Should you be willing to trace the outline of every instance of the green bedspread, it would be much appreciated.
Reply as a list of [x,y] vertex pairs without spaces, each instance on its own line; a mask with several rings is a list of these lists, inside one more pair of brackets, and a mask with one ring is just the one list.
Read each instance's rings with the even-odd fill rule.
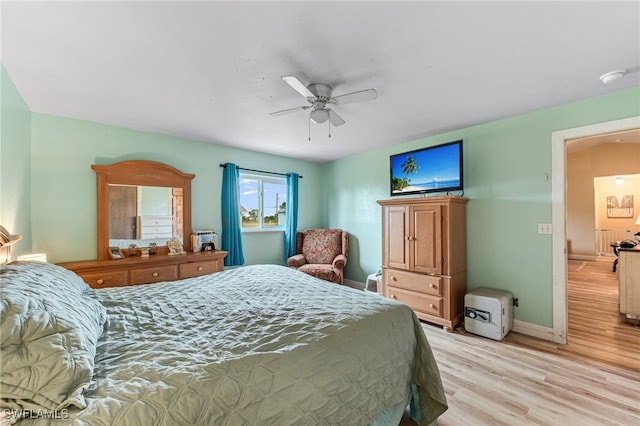
[[24,419],[18,424],[133,425],[366,425],[388,408],[406,401],[410,384],[417,385],[421,424],[428,424],[446,410],[446,402],[437,366],[423,331],[413,312],[405,305],[370,294],[322,281],[285,267],[270,265],[260,265],[232,269],[198,278],[147,285],[96,290],[95,297],[106,309],[108,320],[97,344],[92,382],[84,392],[86,408],[67,407],[69,418],[60,420]]

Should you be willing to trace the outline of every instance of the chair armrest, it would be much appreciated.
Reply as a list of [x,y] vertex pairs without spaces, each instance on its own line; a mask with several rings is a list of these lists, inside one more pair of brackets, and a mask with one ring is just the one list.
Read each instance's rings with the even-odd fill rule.
[[306,263],[306,260],[303,254],[297,254],[293,256],[292,256],[287,259],[287,263],[288,267],[294,268],[298,268]]
[[346,264],[347,262],[347,257],[342,254],[338,254],[340,255],[337,255],[332,264],[332,265],[334,269],[342,270]]

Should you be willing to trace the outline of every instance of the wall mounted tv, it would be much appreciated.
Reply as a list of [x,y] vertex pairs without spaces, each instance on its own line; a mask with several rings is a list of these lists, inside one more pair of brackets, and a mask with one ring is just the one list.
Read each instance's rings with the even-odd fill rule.
[[393,155],[390,156],[390,196],[413,194],[459,191],[463,191],[463,149],[462,140],[456,141]]

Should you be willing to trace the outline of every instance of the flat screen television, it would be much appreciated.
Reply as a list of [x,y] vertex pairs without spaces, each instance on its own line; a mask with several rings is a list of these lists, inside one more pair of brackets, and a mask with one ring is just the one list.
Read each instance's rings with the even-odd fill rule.
[[459,191],[463,191],[463,149],[462,140],[459,140],[439,145],[422,148],[417,150],[396,154],[390,156],[390,196],[413,194]]

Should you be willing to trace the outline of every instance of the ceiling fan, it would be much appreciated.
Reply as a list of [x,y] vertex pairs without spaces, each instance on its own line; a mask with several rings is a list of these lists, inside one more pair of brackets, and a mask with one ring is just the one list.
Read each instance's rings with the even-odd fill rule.
[[345,121],[333,110],[327,107],[327,105],[338,105],[376,99],[378,94],[375,89],[370,89],[353,92],[337,96],[332,96],[332,87],[323,83],[313,83],[306,85],[297,77],[290,75],[285,75],[280,77],[295,90],[307,99],[309,105],[306,105],[270,113],[273,117],[303,110],[311,109],[309,116],[310,121],[319,124],[329,121],[335,127],[345,124]]

